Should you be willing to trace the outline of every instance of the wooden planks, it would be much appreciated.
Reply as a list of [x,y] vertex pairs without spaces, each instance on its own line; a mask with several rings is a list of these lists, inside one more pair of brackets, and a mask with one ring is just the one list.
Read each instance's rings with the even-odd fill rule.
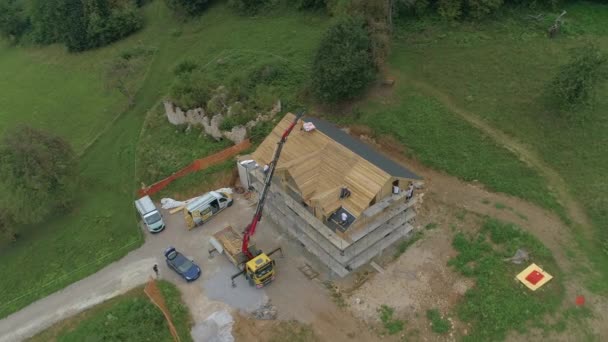
[[222,245],[225,250],[232,255],[237,255],[241,252],[242,238],[231,226],[228,226],[212,235],[222,244]]
[[[313,201],[316,208],[322,210],[326,215],[331,213],[342,205],[357,218],[368,206],[370,202],[382,191],[382,187],[390,180],[392,176],[319,131],[306,132],[300,129],[303,123],[301,122],[296,125],[284,147],[276,169],[288,172],[300,190],[302,198],[307,201]],[[288,112],[252,155],[258,164],[263,165],[270,162],[277,144],[283,132],[294,119],[294,115]],[[347,186],[351,191],[351,196],[343,200],[339,200],[339,188]]]

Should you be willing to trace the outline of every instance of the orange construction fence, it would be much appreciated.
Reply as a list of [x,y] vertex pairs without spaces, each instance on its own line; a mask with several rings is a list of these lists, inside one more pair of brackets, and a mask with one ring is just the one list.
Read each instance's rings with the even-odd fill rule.
[[247,149],[251,146],[251,140],[247,139],[242,142],[212,155],[199,159],[195,160],[189,165],[178,171],[166,178],[147,187],[138,190],[139,196],[151,195],[159,191],[167,186],[172,182],[193,172],[201,170],[225,161],[237,154]]

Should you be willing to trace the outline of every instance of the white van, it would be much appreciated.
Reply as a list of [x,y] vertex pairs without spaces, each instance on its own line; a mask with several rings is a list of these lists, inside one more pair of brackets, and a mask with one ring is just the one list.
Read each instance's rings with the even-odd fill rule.
[[221,192],[212,191],[193,200],[185,206],[183,210],[184,214],[184,217],[189,229],[193,228],[204,223],[217,213],[226,208],[231,206],[233,202],[233,198],[229,194]]
[[160,213],[154,204],[149,196],[145,196],[135,201],[135,206],[141,218],[149,231],[153,233],[157,233],[161,231],[165,228],[165,224]]

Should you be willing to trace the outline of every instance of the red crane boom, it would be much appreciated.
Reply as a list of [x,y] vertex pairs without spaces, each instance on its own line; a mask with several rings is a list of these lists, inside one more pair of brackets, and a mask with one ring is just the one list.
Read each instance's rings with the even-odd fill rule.
[[303,112],[298,113],[293,121],[287,129],[285,130],[277,144],[273,157],[269,165],[269,169],[266,171],[266,175],[262,192],[257,205],[255,213],[251,222],[247,227],[243,236],[242,247],[242,251],[250,261],[254,256],[249,250],[249,240],[254,234],[258,223],[261,219],[264,205],[267,194],[270,187],[272,178],[283,147],[289,135],[299,119],[303,116],[304,112]]

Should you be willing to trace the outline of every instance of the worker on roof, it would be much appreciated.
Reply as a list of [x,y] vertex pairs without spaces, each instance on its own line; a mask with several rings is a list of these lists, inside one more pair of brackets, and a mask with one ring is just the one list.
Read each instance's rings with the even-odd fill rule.
[[406,192],[406,201],[407,201],[413,197],[414,191],[414,187],[413,183],[410,182],[408,188]]
[[400,193],[400,189],[398,185],[393,185],[392,193],[394,194],[398,194]]
[[348,221],[348,216],[344,211],[342,214],[341,212],[339,224],[341,225],[345,225]]
[[340,195],[340,199],[344,199],[349,197],[351,195],[351,191],[346,187],[343,187],[341,190]]

